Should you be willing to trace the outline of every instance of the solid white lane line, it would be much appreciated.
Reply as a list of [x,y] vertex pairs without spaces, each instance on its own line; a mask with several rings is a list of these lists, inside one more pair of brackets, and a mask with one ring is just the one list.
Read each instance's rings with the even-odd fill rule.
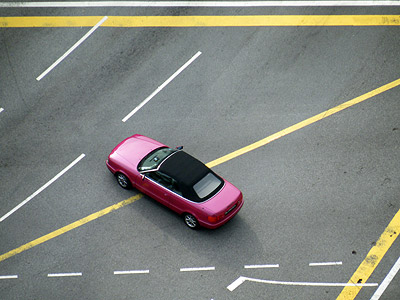
[[48,277],[69,277],[82,276],[82,273],[78,272],[76,273],[56,273],[48,274]]
[[18,275],[2,275],[4,276],[0,276],[0,280],[3,279],[17,279],[18,277]]
[[76,164],[84,157],[85,157],[85,154],[81,154],[80,156],[71,163],[59,173],[48,182],[31,195],[18,205],[2,217],[0,218],[0,222],[4,221],[7,218],[12,214],[23,206],[44,190],[60,177],[70,169]]
[[215,269],[215,267],[196,267],[194,268],[181,268],[180,271],[182,272],[186,272],[203,271],[214,271]]
[[382,295],[388,286],[399,270],[400,268],[400,256],[389,272],[378,288],[373,295],[370,300],[378,300]]
[[238,279],[237,279],[226,288],[231,291],[232,291],[238,287],[240,285],[246,281],[261,283],[277,285],[299,286],[303,286],[326,287],[335,287],[356,286],[360,286],[367,287],[378,286],[378,284],[376,283],[353,284],[347,283],[329,283],[307,282],[289,282],[283,281],[265,280],[259,279],[240,276]]
[[309,263],[309,266],[333,266],[342,265],[342,262],[322,262],[318,263]]
[[107,20],[107,18],[109,17],[105,16],[87,33],[77,42],[62,56],[47,69],[39,76],[35,79],[38,81],[39,81],[45,76],[53,69],[63,60],[73,51],[84,41],[103,23]]
[[245,265],[244,267],[245,269],[249,269],[266,268],[279,268],[279,264],[268,264],[264,265]]
[[128,271],[114,271],[114,275],[119,275],[136,274],[148,274],[149,272],[149,270],[132,270]]
[[375,0],[341,1],[339,0],[333,1],[280,1],[275,1],[89,1],[79,1],[73,2],[69,1],[49,2],[4,2],[0,3],[0,7],[16,8],[29,7],[110,7],[305,7],[334,6],[400,6],[400,2],[396,0],[387,1],[383,0]]
[[124,118],[123,117],[122,122],[125,122],[133,115],[139,110],[156,95],[166,86],[176,77],[194,61],[197,57],[201,55],[201,51],[198,51],[195,55],[180,68],[170,77],[160,86],[149,96],[140,104]]

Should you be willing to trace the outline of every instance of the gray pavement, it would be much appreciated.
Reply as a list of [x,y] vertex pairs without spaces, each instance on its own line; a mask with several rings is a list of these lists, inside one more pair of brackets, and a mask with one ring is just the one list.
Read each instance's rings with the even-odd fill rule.
[[[121,190],[103,162],[111,150],[121,140],[136,133],[144,134],[171,146],[184,145],[186,150],[206,163],[399,78],[398,46],[400,42],[400,28],[396,27],[317,27],[153,28],[100,28],[40,82],[35,79],[87,32],[90,28],[38,28],[0,29],[0,106],[5,109],[0,114],[0,216],[4,215],[32,194],[84,152],[85,157],[51,185],[0,224],[0,255],[137,194],[136,190]],[[400,121],[399,86],[216,167],[215,171],[236,185],[244,194],[245,206],[234,219],[219,229],[190,231],[177,215],[147,197],[12,257],[0,262],[0,275],[18,275],[17,279],[0,279],[0,299],[336,299],[343,288],[276,285],[246,282],[231,292],[226,288],[240,276],[289,282],[347,283],[350,278],[400,207]],[[96,15],[299,14],[399,14],[395,8],[221,9],[111,9],[4,9],[1,15]],[[198,51],[203,52],[196,60],[127,122],[120,121]],[[380,283],[400,255],[398,239],[386,254],[368,282]],[[380,299],[385,300],[400,298],[398,274]],[[356,299],[370,299],[377,287],[364,287]],[[245,269],[245,265],[279,264],[279,268]],[[216,267],[211,271],[181,272],[181,268]],[[114,271],[149,270],[143,274],[115,275]],[[50,278],[53,273],[81,273],[81,276]],[[310,267],[311,262],[342,262],[338,265]]]

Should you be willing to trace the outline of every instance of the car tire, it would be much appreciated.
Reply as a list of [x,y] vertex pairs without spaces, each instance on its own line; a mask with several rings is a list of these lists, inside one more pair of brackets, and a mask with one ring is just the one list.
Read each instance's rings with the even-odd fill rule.
[[193,215],[189,214],[184,214],[184,221],[187,226],[191,229],[197,229],[199,228],[199,224],[197,220]]
[[133,186],[132,185],[130,181],[127,176],[121,173],[117,173],[116,176],[117,181],[120,186],[125,189],[129,189]]

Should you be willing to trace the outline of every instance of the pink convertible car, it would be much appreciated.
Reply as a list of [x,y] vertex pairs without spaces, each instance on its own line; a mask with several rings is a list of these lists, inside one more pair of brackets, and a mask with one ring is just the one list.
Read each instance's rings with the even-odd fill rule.
[[213,229],[222,225],[235,216],[243,205],[242,192],[233,185],[216,174],[201,162],[185,152],[179,147],[172,149],[161,143],[145,136],[136,134],[124,140],[113,149],[106,162],[108,168],[116,177],[117,181],[121,187],[126,188],[134,187],[183,216],[184,221],[187,226],[194,229],[200,226]]

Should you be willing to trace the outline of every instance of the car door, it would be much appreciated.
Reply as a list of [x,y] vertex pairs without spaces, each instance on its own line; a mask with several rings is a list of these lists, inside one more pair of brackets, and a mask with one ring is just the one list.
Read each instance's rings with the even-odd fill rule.
[[159,199],[158,201],[162,203],[176,212],[181,213],[184,211],[183,209],[187,201],[181,196],[182,194],[177,183],[174,179],[167,175],[159,171],[155,171],[148,174],[148,180],[151,181],[158,186],[155,197]]
[[168,197],[167,197],[170,192],[166,187],[168,183],[159,173],[156,169],[155,171],[148,172],[142,175],[141,183],[140,184],[140,188],[143,192],[162,204],[169,207],[168,201]]

